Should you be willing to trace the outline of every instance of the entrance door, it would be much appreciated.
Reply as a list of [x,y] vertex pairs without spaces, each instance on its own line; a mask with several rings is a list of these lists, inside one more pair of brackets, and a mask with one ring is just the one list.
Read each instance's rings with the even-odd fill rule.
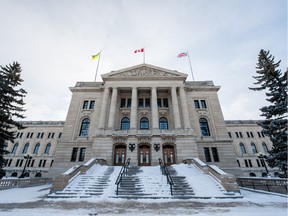
[[125,164],[126,158],[126,145],[116,145],[114,151],[114,165],[117,166],[123,166]]
[[149,145],[141,145],[140,147],[139,145],[138,160],[138,165],[141,166],[150,166],[151,164],[151,150]]
[[164,146],[163,147],[163,152],[164,164],[169,166],[170,165],[174,164],[175,162],[175,153],[174,146],[170,145],[166,145]]

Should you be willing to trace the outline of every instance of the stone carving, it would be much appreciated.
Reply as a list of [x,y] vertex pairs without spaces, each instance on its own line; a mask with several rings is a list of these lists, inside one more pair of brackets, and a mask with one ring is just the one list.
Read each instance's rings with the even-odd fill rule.
[[138,143],[150,143],[151,141],[151,137],[143,136],[139,136],[138,139]]
[[162,136],[162,143],[175,143],[176,141],[176,137],[175,136],[163,135]]
[[135,76],[143,76],[148,77],[171,76],[178,76],[174,74],[173,74],[163,71],[152,69],[153,68],[141,67],[143,68],[139,68],[131,70],[126,72],[120,73],[114,76],[117,76]]
[[118,136],[114,136],[116,137],[113,137],[113,140],[114,144],[119,143],[126,143],[127,141],[127,137]]

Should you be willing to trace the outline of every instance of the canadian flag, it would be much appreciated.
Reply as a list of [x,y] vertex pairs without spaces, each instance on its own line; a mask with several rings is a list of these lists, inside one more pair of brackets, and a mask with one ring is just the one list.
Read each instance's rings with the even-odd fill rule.
[[144,48],[140,48],[142,49],[138,49],[134,51],[134,53],[143,52],[144,52]]

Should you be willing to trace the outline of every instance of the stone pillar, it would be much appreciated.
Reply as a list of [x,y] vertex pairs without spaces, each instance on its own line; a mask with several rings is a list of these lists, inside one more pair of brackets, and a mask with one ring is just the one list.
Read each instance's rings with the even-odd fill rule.
[[185,92],[183,87],[180,87],[179,92],[180,90],[180,94],[181,104],[182,109],[184,124],[184,128],[186,129],[190,129],[191,127],[189,117],[188,107],[187,105]]
[[110,109],[109,115],[108,128],[110,129],[114,128],[115,117],[116,111],[117,100],[118,90],[117,88],[113,88],[111,100]]
[[176,89],[176,87],[172,87],[171,90],[172,99],[172,103],[174,118],[174,123],[175,129],[180,129],[181,127],[180,119],[179,108],[177,96]]
[[137,89],[138,88],[134,87],[132,89],[132,96],[131,105],[130,122],[130,129],[133,130],[137,129],[137,116],[138,112],[136,111],[138,111],[137,106],[138,103],[137,102],[138,99],[137,94]]
[[152,87],[151,92],[151,106],[152,122],[152,129],[159,129],[159,122],[158,113],[157,96],[157,91],[156,87]]
[[107,88],[105,88],[102,101],[101,111],[99,123],[99,127],[100,129],[104,129],[105,127],[106,120],[107,110],[108,103],[109,93],[109,89]]

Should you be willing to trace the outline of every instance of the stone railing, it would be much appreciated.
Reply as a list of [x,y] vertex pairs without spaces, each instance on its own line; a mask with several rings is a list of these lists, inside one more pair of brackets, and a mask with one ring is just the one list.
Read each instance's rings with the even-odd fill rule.
[[189,164],[193,164],[202,172],[206,174],[208,174],[218,181],[228,192],[235,192],[240,193],[240,190],[236,181],[236,177],[234,175],[230,174],[227,173],[220,169],[216,166],[212,165],[208,165],[203,162],[198,158],[190,158],[192,159],[187,159],[183,161],[184,163]]
[[267,178],[247,177],[238,177],[237,180],[238,184],[242,187],[251,188],[255,190],[262,190],[270,192],[285,194],[287,194],[287,185],[288,181],[287,179],[273,178]]
[[53,180],[52,178],[26,178],[16,179],[18,178],[12,179],[5,179],[5,178],[0,180],[0,190],[3,189],[5,189],[17,187],[28,187],[41,185],[50,184],[54,181]]
[[91,159],[83,165],[78,165],[71,168],[64,173],[61,174],[55,178],[53,184],[51,188],[50,193],[54,193],[54,192],[63,190],[68,184],[80,174],[82,173],[86,173],[86,171],[90,169],[94,164],[98,164],[105,165],[107,164],[107,161],[103,159],[98,158],[94,158],[92,159]]

